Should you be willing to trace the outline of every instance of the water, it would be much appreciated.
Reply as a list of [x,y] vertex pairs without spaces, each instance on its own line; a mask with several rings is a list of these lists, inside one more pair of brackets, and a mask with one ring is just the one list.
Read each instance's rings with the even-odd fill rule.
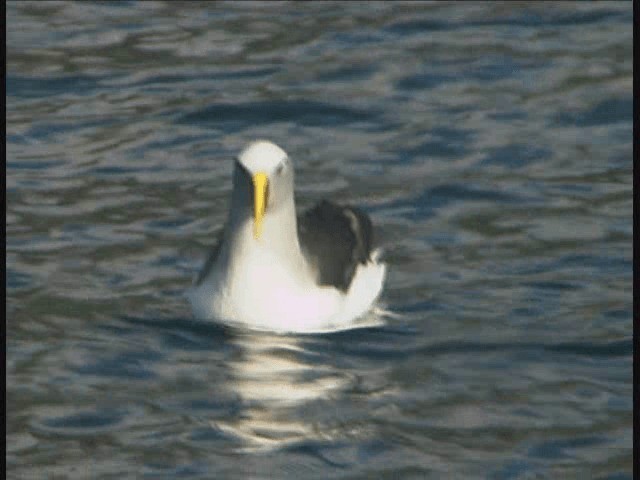
[[[7,470],[9,478],[631,478],[632,464],[632,3],[293,3],[13,2],[7,5],[7,303]],[[381,302],[399,316],[383,326],[322,335],[279,336],[259,335],[194,321],[183,295],[224,222],[230,189],[231,158],[253,138],[267,138],[282,146],[296,163],[298,206],[304,209],[325,196],[362,206],[372,216],[390,268]]]

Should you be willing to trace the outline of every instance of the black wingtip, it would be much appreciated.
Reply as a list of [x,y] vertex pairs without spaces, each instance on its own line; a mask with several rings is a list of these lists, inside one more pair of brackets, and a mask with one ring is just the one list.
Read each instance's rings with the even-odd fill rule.
[[373,241],[373,229],[371,220],[365,212],[356,207],[339,205],[327,200],[322,200],[302,216],[299,220],[299,237],[301,246],[308,260],[318,272],[318,280],[321,285],[332,285],[343,291],[348,290],[358,264],[365,264],[370,261]]

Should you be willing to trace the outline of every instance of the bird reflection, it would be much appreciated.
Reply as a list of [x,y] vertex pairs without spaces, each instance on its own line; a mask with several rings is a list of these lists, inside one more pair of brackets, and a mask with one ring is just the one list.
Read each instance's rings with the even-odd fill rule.
[[[231,336],[229,340],[236,348],[236,353],[226,363],[228,374],[225,389],[240,397],[241,409],[239,414],[223,421],[218,420],[214,426],[241,441],[240,451],[258,451],[282,448],[304,441],[333,440],[331,432],[318,423],[317,411],[326,411],[327,402],[337,401],[358,381],[352,372],[336,366],[335,359],[327,347],[327,342],[331,343],[331,337],[314,335],[290,336],[243,330]],[[385,324],[385,319],[396,316],[382,307],[377,307],[353,323],[347,330],[378,326]]]
[[298,441],[319,438],[321,434],[310,424],[306,423],[297,408],[309,402],[328,397],[346,386],[349,381],[348,376],[329,365],[323,365],[319,355],[306,351],[300,344],[302,338],[271,335],[261,333],[244,333],[231,340],[240,350],[238,357],[229,362],[230,376],[228,387],[241,397],[243,408],[242,414],[226,423],[218,423],[217,427],[242,439],[246,450],[279,448]]

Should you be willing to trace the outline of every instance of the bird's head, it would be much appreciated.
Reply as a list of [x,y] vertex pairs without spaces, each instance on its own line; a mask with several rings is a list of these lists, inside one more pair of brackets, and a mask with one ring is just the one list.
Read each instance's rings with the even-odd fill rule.
[[278,146],[270,142],[261,140],[251,143],[241,152],[236,161],[236,170],[243,179],[239,180],[252,186],[248,189],[252,192],[253,222],[253,230],[255,239],[260,239],[264,217],[268,211],[275,210],[293,198],[293,169],[286,153]]

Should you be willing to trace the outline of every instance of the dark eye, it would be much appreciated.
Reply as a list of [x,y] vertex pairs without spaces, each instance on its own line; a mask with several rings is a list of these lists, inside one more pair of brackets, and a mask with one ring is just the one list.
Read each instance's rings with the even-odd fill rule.
[[282,163],[276,168],[276,172],[278,175],[281,174],[284,168],[284,164]]

